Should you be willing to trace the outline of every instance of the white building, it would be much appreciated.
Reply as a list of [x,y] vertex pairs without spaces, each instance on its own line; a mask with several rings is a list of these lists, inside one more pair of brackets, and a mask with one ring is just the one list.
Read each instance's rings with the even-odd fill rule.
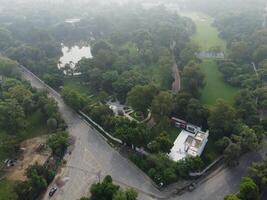
[[176,139],[170,153],[169,152],[169,157],[174,161],[178,161],[187,157],[188,156],[200,156],[202,153],[208,141],[209,131],[203,133],[199,127],[195,132],[190,132],[186,130],[182,130],[181,132]]

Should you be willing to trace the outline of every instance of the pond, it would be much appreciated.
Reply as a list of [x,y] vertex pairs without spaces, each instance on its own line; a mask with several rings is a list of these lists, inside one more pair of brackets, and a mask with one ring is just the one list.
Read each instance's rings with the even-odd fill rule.
[[63,55],[59,60],[59,62],[58,67],[61,68],[65,66],[66,64],[70,64],[72,66],[70,67],[75,67],[75,63],[76,64],[83,58],[92,58],[91,49],[92,48],[88,45],[89,46],[84,46],[80,47],[76,45],[71,47],[68,47],[64,45],[62,45],[62,51]]

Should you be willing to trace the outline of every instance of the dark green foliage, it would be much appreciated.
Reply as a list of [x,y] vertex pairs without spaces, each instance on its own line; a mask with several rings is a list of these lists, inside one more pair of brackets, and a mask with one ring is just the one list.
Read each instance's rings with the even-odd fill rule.
[[182,86],[184,90],[193,96],[198,97],[200,93],[200,89],[201,89],[204,87],[205,83],[204,81],[205,77],[203,73],[197,64],[193,62],[192,62],[185,66],[185,67],[182,74]]
[[232,167],[237,165],[239,162],[238,160],[241,154],[241,149],[240,144],[230,143],[226,148],[224,151],[224,156],[225,162],[227,165]]
[[226,200],[241,200],[235,195],[228,195],[223,199]]
[[173,96],[170,92],[166,91],[162,91],[153,99],[151,108],[152,110],[152,114],[155,120],[159,121],[164,117],[169,117],[172,111],[173,107]]
[[117,192],[118,192],[119,188],[119,186],[115,185],[112,183],[112,179],[110,176],[106,176],[103,181],[102,183],[93,184],[90,189],[91,195],[91,200],[112,200]]
[[258,200],[260,196],[259,192],[259,188],[258,187],[252,179],[248,177],[244,177],[241,182],[240,185],[240,192],[238,196],[243,200]]
[[218,100],[216,104],[212,110],[211,109],[210,115],[208,120],[208,124],[210,129],[210,131],[215,137],[219,138],[224,136],[228,136],[232,134],[234,129],[236,119],[235,110],[229,105],[223,101],[222,100]]
[[169,138],[167,133],[166,132],[162,132],[159,136],[154,139],[156,140],[151,141],[148,146],[148,147],[153,153],[157,153],[161,152],[165,153],[169,153],[171,148],[172,148],[173,144],[171,140]]
[[179,176],[184,178],[188,178],[190,172],[196,172],[201,171],[202,167],[203,169],[204,164],[200,157],[188,157],[183,160],[178,161],[176,165],[176,171],[178,175]]
[[266,190],[267,186],[267,159],[266,156],[262,162],[254,163],[252,165],[249,169],[249,176],[253,179],[260,189],[262,191]]
[[162,183],[165,185],[176,181],[180,178],[188,178],[190,172],[196,172],[201,170],[204,165],[202,161],[199,157],[189,157],[184,160],[178,161],[177,163],[173,161],[171,161],[166,155],[159,153],[161,154],[157,154],[146,157],[143,157],[139,155],[133,154],[129,158],[138,166],[143,170],[158,184]]
[[[0,75],[10,77],[20,77],[20,75],[18,71],[18,64],[14,61],[10,60],[6,58],[0,58]],[[0,32],[1,34],[1,29]]]
[[107,105],[101,104],[96,104],[98,105],[94,105],[90,107],[87,107],[85,110],[93,120],[99,124],[103,125],[106,119],[112,116],[113,116],[113,112]]
[[143,86],[137,86],[132,89],[128,94],[127,102],[130,104],[135,111],[139,111],[145,114],[147,113],[147,109],[151,106],[152,101],[157,92],[157,90],[155,87],[155,86],[150,85],[147,85]]
[[50,136],[49,137],[47,143],[50,148],[51,148],[54,155],[59,157],[63,157],[64,154],[69,144],[69,137],[67,133],[63,132],[64,133],[56,133]]
[[47,120],[47,126],[50,131],[53,132],[57,129],[58,126],[57,121],[55,118],[51,118]]
[[16,185],[15,190],[16,193],[19,198],[19,199],[26,200],[34,200],[38,198],[46,189],[49,183],[51,183],[54,178],[55,174],[55,172],[44,167],[36,164],[36,165],[31,166],[28,168],[26,173],[28,180],[23,182],[20,182]]
[[82,96],[77,92],[73,90],[69,89],[63,89],[62,94],[62,96],[68,105],[69,105],[76,110],[82,110],[80,109],[84,108],[85,104],[86,101],[84,97]]
[[138,194],[134,189],[130,188],[128,188],[124,191],[125,190],[120,189],[120,186],[113,184],[113,181],[110,175],[107,175],[102,182],[96,183],[92,185],[90,189],[91,194],[91,198],[83,197],[79,200],[137,200]]

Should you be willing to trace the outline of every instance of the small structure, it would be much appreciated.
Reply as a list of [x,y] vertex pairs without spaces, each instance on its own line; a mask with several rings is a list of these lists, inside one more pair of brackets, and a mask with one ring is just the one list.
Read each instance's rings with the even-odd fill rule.
[[204,52],[196,53],[196,56],[201,59],[209,58],[220,59],[224,59],[225,57],[224,53],[222,52],[216,52],[202,51]]
[[107,104],[111,110],[112,110],[115,115],[120,115],[120,114],[124,115],[125,111],[124,113],[124,109],[125,105],[120,104],[120,102],[116,101],[117,102],[108,101]]
[[181,120],[182,124],[183,129],[176,139],[170,153],[169,152],[169,157],[174,161],[178,161],[187,157],[188,156],[193,156],[193,157],[201,155],[208,141],[209,131],[204,132],[200,130],[202,129],[201,128],[191,124],[184,123],[182,123],[186,121]]

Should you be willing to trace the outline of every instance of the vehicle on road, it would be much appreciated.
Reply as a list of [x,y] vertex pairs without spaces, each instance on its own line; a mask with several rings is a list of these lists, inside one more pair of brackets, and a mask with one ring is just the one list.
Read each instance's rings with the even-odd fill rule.
[[51,188],[51,189],[49,193],[49,197],[51,197],[56,193],[57,189],[58,188],[55,187]]

